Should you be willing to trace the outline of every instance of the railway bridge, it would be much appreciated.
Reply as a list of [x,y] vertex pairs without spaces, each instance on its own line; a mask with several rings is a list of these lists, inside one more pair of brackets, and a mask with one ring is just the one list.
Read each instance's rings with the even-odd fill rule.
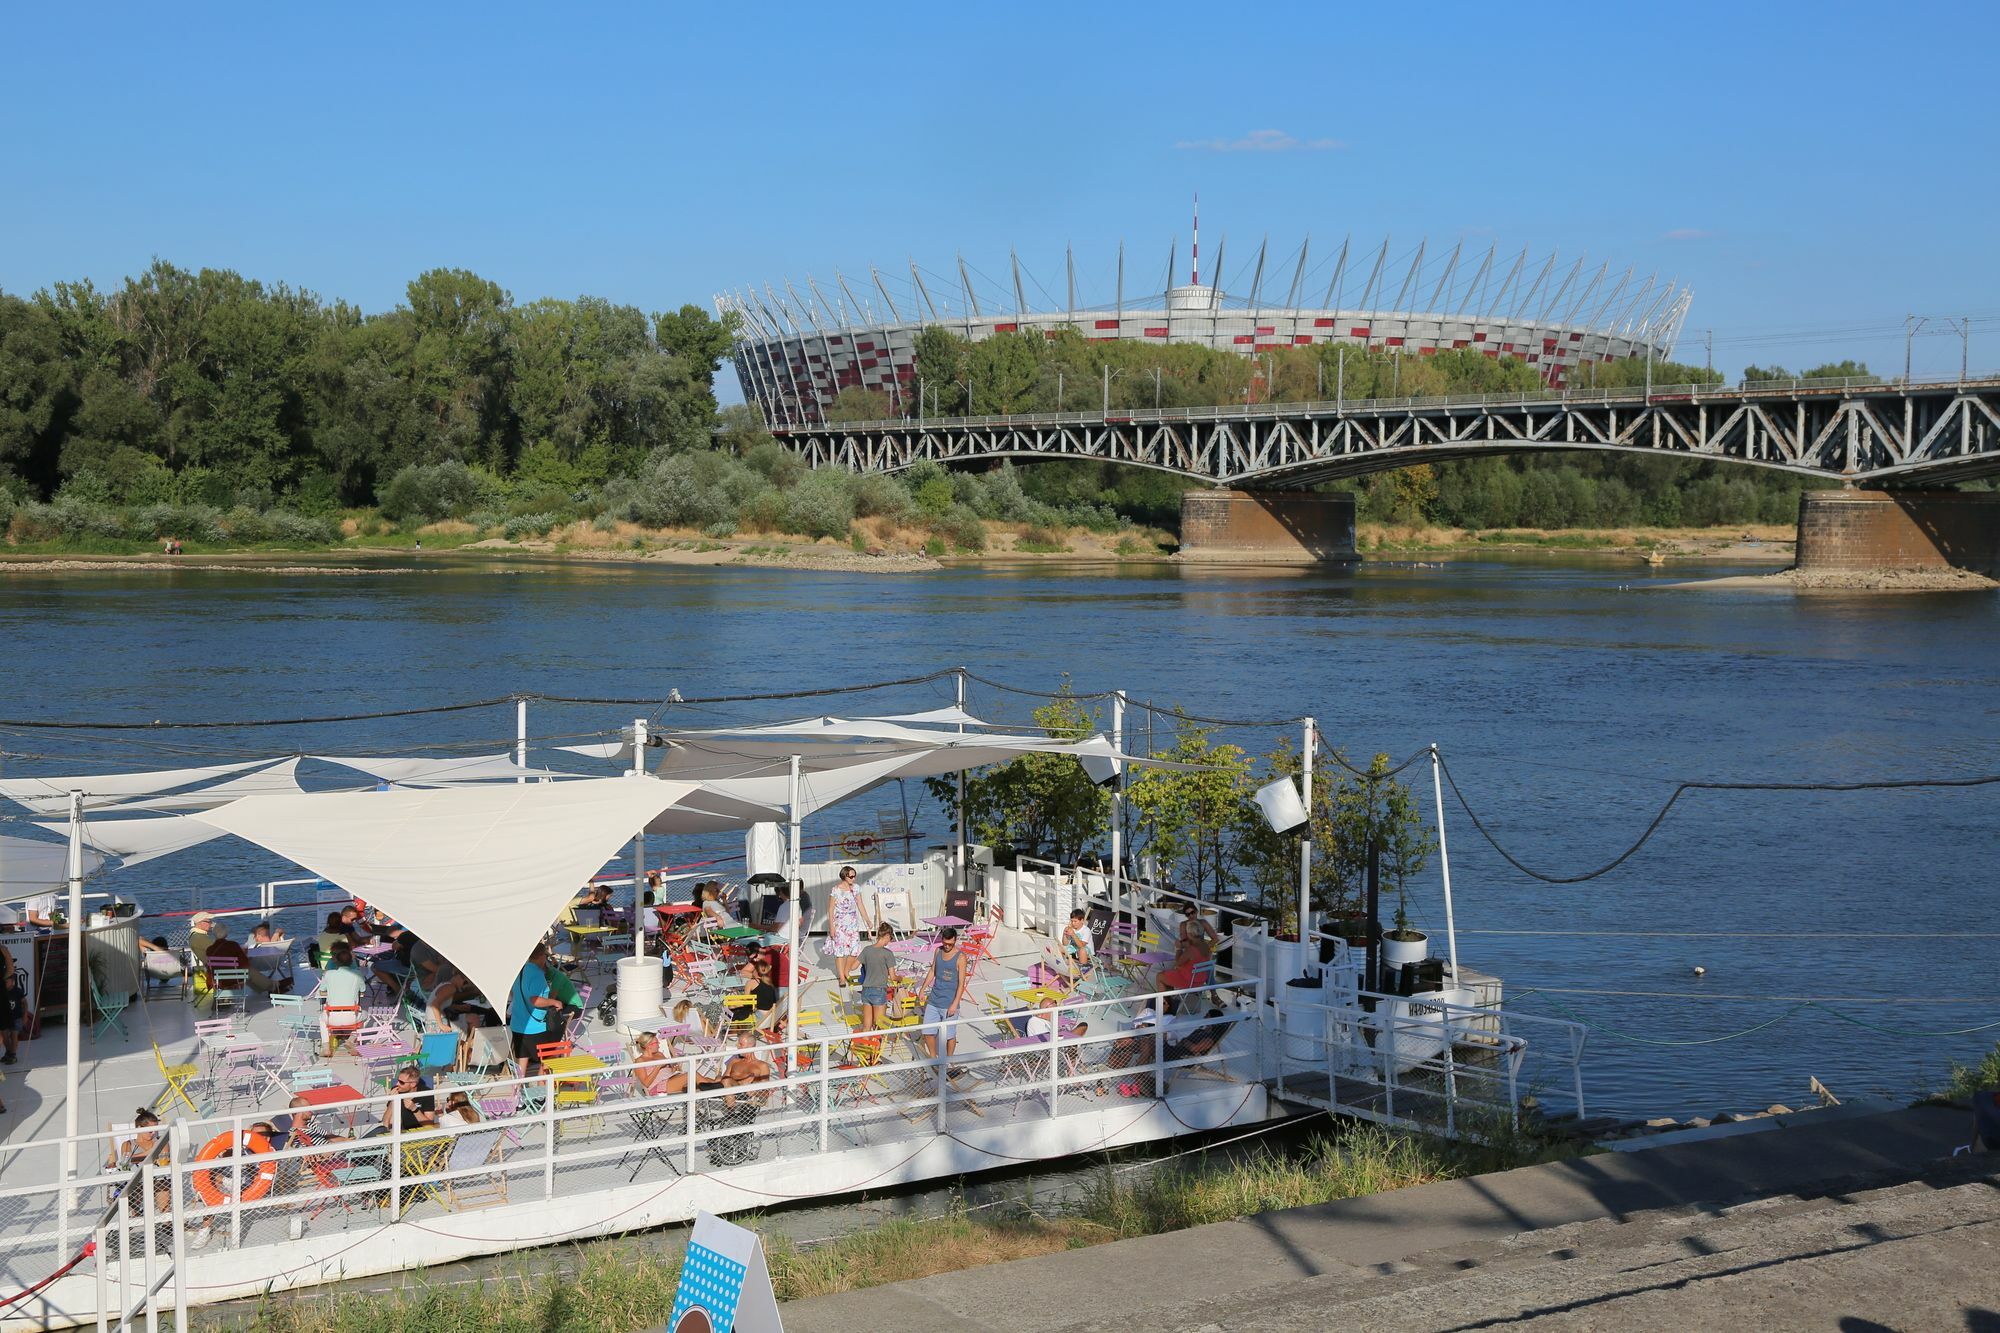
[[1550,450],[1598,451],[1721,461],[1842,481],[1848,490],[1809,493],[1801,512],[1801,564],[1824,552],[1869,567],[1947,564],[2000,573],[2000,511],[1985,494],[1936,489],[1962,480],[2000,474],[2000,374],[1979,377],[1762,381],[1733,386],[1661,385],[1630,389],[1290,403],[794,425],[775,429],[779,442],[812,464],[896,472],[928,459],[950,467],[999,460],[1087,459],[1161,470],[1211,483],[1218,491],[1191,491],[1184,509],[1184,551],[1223,558],[1352,559],[1352,498],[1304,489],[1318,483],[1421,463]]

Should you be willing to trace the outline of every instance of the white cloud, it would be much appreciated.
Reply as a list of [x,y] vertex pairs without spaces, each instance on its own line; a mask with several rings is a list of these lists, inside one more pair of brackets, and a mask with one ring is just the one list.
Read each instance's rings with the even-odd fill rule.
[[1708,239],[1714,237],[1717,233],[1713,230],[1697,228],[1675,228],[1664,233],[1662,239],[1670,241],[1691,241]]
[[1274,129],[1257,129],[1235,139],[1217,138],[1178,141],[1174,147],[1181,150],[1217,152],[1269,152],[1338,150],[1348,146],[1342,141],[1330,138],[1301,139],[1285,131]]

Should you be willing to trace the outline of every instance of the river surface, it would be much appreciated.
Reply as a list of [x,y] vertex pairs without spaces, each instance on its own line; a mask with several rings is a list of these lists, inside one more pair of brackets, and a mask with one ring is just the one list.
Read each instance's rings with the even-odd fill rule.
[[[1635,841],[1680,780],[1815,782],[2000,774],[2000,605],[1991,594],[1857,595],[1677,590],[1630,560],[1457,558],[1438,565],[1372,564],[1352,573],[1021,564],[890,575],[632,565],[493,564],[430,559],[404,574],[320,575],[182,570],[167,575],[7,570],[0,578],[7,719],[168,720],[283,718],[416,707],[514,693],[660,699],[803,689],[914,675],[953,665],[1026,688],[1126,689],[1133,697],[1225,719],[1313,716],[1348,755],[1407,754],[1435,740],[1487,829],[1530,866],[1569,875],[1601,865]],[[1700,792],[1685,795],[1646,847],[1602,879],[1545,885],[1507,866],[1454,805],[1446,810],[1462,961],[1502,976],[1522,1011],[1578,1017],[1592,1025],[1586,1071],[1594,1109],[1638,1114],[1706,1114],[1804,1101],[1810,1075],[1841,1094],[1917,1092],[1990,1047],[2000,1030],[1932,1036],[2000,1021],[1997,787],[1852,793]],[[391,754],[429,743],[512,742],[513,708],[505,708],[330,727],[99,735],[0,728],[9,774],[186,765],[242,755],[322,751]],[[149,906],[221,902],[285,867],[228,839],[121,874],[114,883]],[[668,718],[683,725],[933,706],[949,700],[949,682],[833,701],[677,708]],[[535,704],[530,729],[538,739],[603,731],[645,709]],[[1444,943],[1436,868],[1413,888],[1412,914]],[[1020,719],[1031,701],[975,685],[970,707],[996,719]],[[809,841],[870,821],[887,796],[808,826]],[[1248,728],[1226,738],[1263,751],[1278,733]],[[942,842],[948,823],[920,811],[920,825]],[[691,860],[714,844],[665,849]],[[1703,574],[1762,572],[1713,564]]]

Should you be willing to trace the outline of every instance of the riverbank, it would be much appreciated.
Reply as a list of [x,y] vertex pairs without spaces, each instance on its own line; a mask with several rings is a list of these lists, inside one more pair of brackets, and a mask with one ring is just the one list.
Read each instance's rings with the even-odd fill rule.
[[[1052,1215],[1025,1204],[1007,1212],[962,1210],[931,1218],[895,1219],[816,1244],[799,1244],[749,1219],[737,1219],[763,1232],[775,1290],[782,1301],[799,1301],[1216,1223],[1276,1208],[1301,1207],[1489,1173],[1560,1155],[1569,1150],[1523,1139],[1486,1146],[1458,1144],[1361,1125],[1340,1125],[1295,1153],[1257,1152],[1218,1168],[1204,1167],[1205,1152],[1131,1180],[1107,1164],[1101,1182],[1079,1208]],[[249,1329],[256,1333],[402,1333],[430,1333],[439,1328],[527,1328],[611,1333],[663,1323],[680,1274],[678,1258],[626,1239],[570,1248],[566,1262],[539,1273],[349,1294],[283,1296],[202,1316],[196,1327]]]
[[2000,581],[1965,569],[1893,569],[1862,571],[1806,571],[1786,569],[1766,574],[1732,576],[1665,585],[1673,589],[1830,592],[1946,592],[1989,591],[2000,587]]
[[[923,530],[858,523],[846,542],[762,533],[721,538],[690,530],[574,524],[537,536],[511,538],[461,522],[447,521],[404,531],[350,523],[340,542],[321,545],[187,545],[183,554],[168,556],[151,543],[106,541],[0,544],[0,572],[157,572],[194,569],[255,569],[294,574],[413,573],[412,557],[630,563],[693,567],[733,566],[902,574],[984,562],[1153,563],[1172,560],[1175,539],[1165,532],[1141,529],[1104,533],[1082,528],[1053,529],[1018,523],[987,522],[979,549],[951,548]],[[1507,552],[1622,554],[1654,564],[1674,560],[1790,561],[1792,550],[1789,528],[1717,529],[1465,530],[1362,523],[1357,528],[1357,546],[1365,558]]]

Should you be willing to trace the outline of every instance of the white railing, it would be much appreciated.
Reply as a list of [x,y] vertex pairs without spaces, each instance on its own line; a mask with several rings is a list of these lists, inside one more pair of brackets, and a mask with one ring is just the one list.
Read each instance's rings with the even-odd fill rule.
[[[96,1169],[133,1131],[92,1133],[73,1140],[83,1171],[66,1189],[61,1185],[61,1139],[0,1146],[0,1181],[19,1181],[0,1187],[0,1290],[15,1293],[48,1277],[95,1238],[100,1310],[134,1309],[130,1297],[143,1290],[148,1320],[167,1299],[186,1302],[183,1254],[195,1246],[209,1253],[285,1243],[337,1211],[343,1229],[454,1211],[471,1190],[517,1202],[570,1198],[631,1184],[654,1163],[680,1176],[705,1174],[699,1157],[721,1140],[754,1136],[753,1161],[811,1160],[835,1148],[953,1134],[953,1111],[967,1107],[1015,1124],[1089,1110],[1104,1098],[1153,1100],[1180,1078],[1207,1074],[1244,1085],[1246,1101],[1262,1074],[1258,1041],[1228,1040],[1235,1028],[1262,1016],[1262,987],[1247,983],[1007,1011],[1017,1023],[1038,1012],[1052,1019],[1056,1040],[961,1048],[946,1061],[925,1057],[919,1038],[939,1025],[908,1024],[875,1034],[800,1035],[795,1048],[818,1053],[794,1072],[758,1086],[697,1088],[696,1071],[739,1050],[674,1054],[666,1071],[687,1075],[687,1090],[657,1097],[636,1093],[640,1065],[627,1061],[580,1073],[441,1085],[425,1096],[464,1092],[476,1107],[512,1108],[473,1125],[406,1133],[391,1109],[400,1095],[379,1094],[320,1110],[254,1109],[172,1123],[170,1164],[153,1166],[135,1194],[132,1171]],[[197,1159],[207,1144],[242,1144],[250,1127],[300,1115],[316,1141],[263,1154]],[[1236,997],[1221,1015],[1134,1028],[1125,1021],[1132,1006],[1216,993]],[[884,1054],[903,1044],[906,1058],[835,1064],[833,1050],[878,1037]],[[144,1236],[167,1240],[172,1262],[156,1264]],[[766,1042],[746,1051],[775,1064],[786,1047]],[[1002,1014],[988,1011],[956,1021],[993,1030]],[[98,1212],[115,1189],[118,1207],[106,1226]],[[1198,1029],[1217,1040],[1192,1050],[1188,1035]],[[753,1096],[766,1098],[749,1124],[742,1112]],[[345,1121],[343,1136],[319,1138],[334,1121]],[[571,1106],[560,1093],[574,1088],[588,1095]],[[13,1320],[32,1308],[0,1311]]]

